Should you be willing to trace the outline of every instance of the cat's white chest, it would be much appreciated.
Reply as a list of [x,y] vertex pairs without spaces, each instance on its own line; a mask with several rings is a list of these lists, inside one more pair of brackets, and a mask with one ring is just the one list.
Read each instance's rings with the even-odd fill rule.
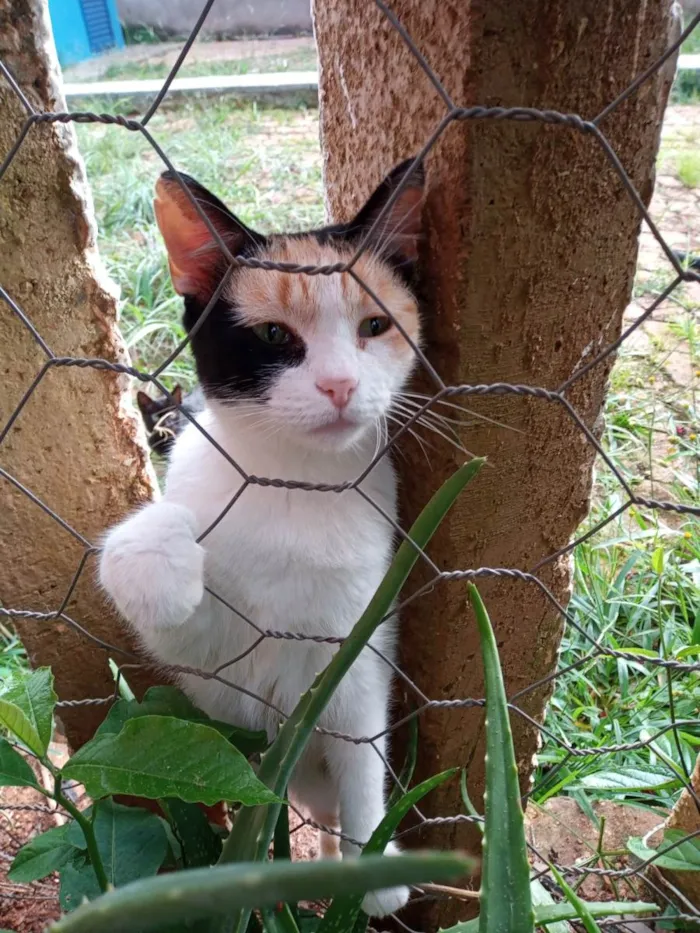
[[[204,539],[206,577],[211,588],[263,628],[310,632],[346,634],[364,609],[385,572],[391,552],[393,529],[385,517],[354,488],[340,492],[282,488],[250,483],[224,517]],[[193,436],[188,455],[172,465],[166,497],[189,507],[195,513],[202,531],[210,525],[236,494],[242,482],[231,467],[203,439]],[[384,513],[394,516],[394,477],[389,463],[380,463],[362,484],[362,489]],[[272,476],[285,473],[308,481],[300,466],[292,463],[285,465],[249,463],[248,470],[262,476],[260,465]],[[330,483],[345,481],[339,476],[330,478]],[[191,482],[195,467],[198,482]]]

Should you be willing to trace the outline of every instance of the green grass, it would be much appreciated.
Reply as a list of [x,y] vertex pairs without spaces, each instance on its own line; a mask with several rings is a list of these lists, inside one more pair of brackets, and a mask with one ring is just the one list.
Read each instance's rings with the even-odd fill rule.
[[680,156],[678,163],[677,175],[681,182],[688,188],[695,188],[700,186],[700,153],[694,152],[687,152]]
[[[190,77],[212,75],[241,75],[259,73],[271,73],[291,71],[314,71],[317,67],[317,58],[314,48],[293,50],[284,55],[262,55],[250,58],[236,60],[200,61],[184,64],[178,73],[178,77]],[[125,62],[127,63],[110,65],[103,74],[101,80],[136,79],[159,79],[167,77],[171,67],[163,62]]]
[[[569,610],[578,626],[566,626],[560,665],[581,665],[558,679],[547,717],[547,727],[559,737],[581,749],[590,748],[592,755],[567,759],[564,750],[553,740],[546,741],[540,760],[536,798],[541,804],[554,794],[571,793],[585,809],[595,798],[614,797],[635,804],[668,809],[674,802],[700,750],[700,674],[692,672],[669,673],[649,662],[656,656],[692,664],[700,660],[700,525],[695,517],[633,508],[574,551],[575,582]],[[682,290],[677,297],[678,315],[642,358],[631,347],[623,347],[611,378],[603,445],[618,469],[640,496],[695,505],[700,501],[700,331],[697,304]],[[614,512],[625,499],[618,480],[607,466],[598,464],[593,510],[581,532],[591,528]],[[694,720],[692,725],[666,733],[644,748],[596,757],[595,748],[644,741],[675,720]],[[667,371],[672,352],[686,357],[689,380],[680,386]],[[627,652],[629,658],[601,657],[595,646]]]
[[[198,179],[227,203],[245,223],[262,231],[300,229],[324,222],[316,111],[261,108],[224,99],[190,101],[158,112],[149,127],[175,166]],[[153,217],[152,204],[154,184],[165,165],[139,134],[125,132],[122,128],[97,125],[77,126],[81,150],[90,180],[99,224],[101,255],[111,275],[121,287],[123,301],[121,325],[135,365],[145,369],[153,369],[184,336],[179,321],[182,301],[175,295],[168,275],[163,245]],[[186,355],[174,362],[168,373],[171,381],[191,385],[194,375],[191,359]],[[105,108],[102,101],[87,101],[85,105],[98,110]]]
[[[700,100],[700,72],[678,72],[671,93],[671,102],[678,104],[697,104]],[[700,54],[700,26],[696,26],[691,34],[682,45],[681,54]]]
[[0,684],[7,681],[13,674],[26,668],[28,663],[26,653],[19,639],[12,630],[0,623]]

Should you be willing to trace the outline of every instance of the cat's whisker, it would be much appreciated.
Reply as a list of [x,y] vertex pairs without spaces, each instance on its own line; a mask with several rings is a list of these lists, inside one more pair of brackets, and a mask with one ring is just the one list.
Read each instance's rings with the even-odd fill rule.
[[[495,426],[524,435],[526,432],[519,428],[502,422],[468,408],[443,399],[437,399],[434,403],[464,412],[480,421],[492,424]],[[406,401],[410,399],[418,399],[421,408],[426,403],[432,401],[431,397],[416,393],[401,393],[400,397]]]
[[455,440],[447,434],[442,431],[431,422],[423,419],[422,415],[415,419],[415,423],[420,424],[428,430],[438,435],[462,453],[474,459],[477,455],[464,446],[459,439]]
[[416,411],[411,411],[408,407],[404,407],[399,403],[395,403],[392,407],[394,411],[400,412],[405,416],[407,421],[414,417],[415,422],[421,424],[426,428],[443,437],[463,452],[468,454],[469,453],[463,445],[459,436],[451,425],[442,423],[441,421],[434,422],[431,418],[432,412],[423,412],[416,418]]
[[421,410],[422,414],[431,416],[446,424],[456,425],[459,428],[470,427],[478,423],[477,421],[465,421],[460,418],[454,417],[436,412],[432,408],[425,409],[423,405],[411,399],[407,399],[402,397],[401,400],[404,405],[412,406],[413,411]]
[[[422,419],[424,424],[434,421],[437,425],[450,433],[456,441],[461,443],[461,439],[449,421],[455,419],[447,419],[440,415],[430,410],[420,411],[418,420]],[[418,414],[419,409],[413,409],[405,402],[395,402],[392,404],[392,408],[397,411],[401,411],[406,415],[408,420]]]
[[426,445],[434,449],[434,445],[420,437],[416,431],[409,427],[407,428],[404,422],[399,417],[387,413],[386,417],[401,427],[416,440],[420,447],[429,465],[433,468],[426,449]]

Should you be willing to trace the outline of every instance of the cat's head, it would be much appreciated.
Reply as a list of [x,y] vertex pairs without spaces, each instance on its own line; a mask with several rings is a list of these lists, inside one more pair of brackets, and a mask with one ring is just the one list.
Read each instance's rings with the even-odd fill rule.
[[[349,272],[315,275],[237,266],[205,320],[201,315],[220,283],[227,265],[219,246],[175,178],[166,172],[156,184],[155,214],[167,248],[172,279],[177,292],[185,297],[185,328],[192,333],[192,346],[202,387],[209,398],[231,406],[255,404],[261,411],[260,423],[267,433],[278,432],[309,445],[325,448],[345,448],[376,428],[409,376],[416,355],[402,333]],[[188,176],[180,176],[233,256],[310,266],[348,262],[412,164],[405,161],[386,178],[352,221],[308,232],[264,236],[246,227],[212,194]],[[424,174],[421,168],[415,170],[372,236],[353,270],[391,313],[415,344],[420,344],[420,326],[417,303],[410,286],[421,233]]]
[[182,406],[183,400],[182,389],[180,385],[176,385],[171,393],[171,399],[166,397],[154,399],[142,390],[138,391],[136,395],[137,404],[145,425],[150,450],[165,456],[171,449],[179,432],[178,406]]

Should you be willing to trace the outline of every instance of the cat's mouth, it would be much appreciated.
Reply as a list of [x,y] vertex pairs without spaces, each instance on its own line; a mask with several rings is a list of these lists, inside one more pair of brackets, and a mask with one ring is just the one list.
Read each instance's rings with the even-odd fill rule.
[[342,434],[348,431],[357,429],[358,425],[356,421],[351,420],[342,415],[332,421],[316,427],[312,429],[309,433],[315,436],[330,436]]

